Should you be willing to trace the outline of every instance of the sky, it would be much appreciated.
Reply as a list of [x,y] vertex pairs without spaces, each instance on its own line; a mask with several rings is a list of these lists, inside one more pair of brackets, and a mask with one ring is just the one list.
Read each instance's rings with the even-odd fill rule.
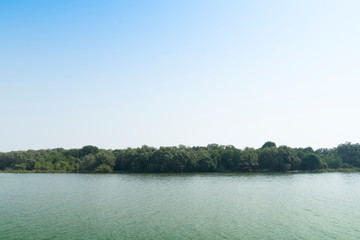
[[0,2],[0,152],[19,150],[57,148],[79,148],[86,145],[93,145],[107,149],[147,146],[204,146],[208,144],[233,145],[239,148],[250,147],[259,148],[265,141],[273,141],[278,145],[296,147],[331,148],[346,142],[360,143],[360,1],[304,0],[285,1],[195,0],[111,1],[107,0],[47,1],[4,0]]

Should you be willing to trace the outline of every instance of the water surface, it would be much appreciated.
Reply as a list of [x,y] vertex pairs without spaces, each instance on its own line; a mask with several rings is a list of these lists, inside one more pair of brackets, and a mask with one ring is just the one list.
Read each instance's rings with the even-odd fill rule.
[[360,173],[283,174],[22,174],[0,173],[0,239],[7,239],[360,239]]

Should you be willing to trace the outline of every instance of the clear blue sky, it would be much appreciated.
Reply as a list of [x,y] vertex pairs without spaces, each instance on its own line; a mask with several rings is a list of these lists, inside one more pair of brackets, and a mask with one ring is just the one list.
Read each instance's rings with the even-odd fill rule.
[[230,144],[240,148],[259,147],[267,140],[294,147],[334,147],[346,141],[360,142],[360,0],[335,1],[264,1],[94,1],[27,1],[5,0],[0,2],[0,151],[52,148],[58,147],[77,148],[90,144],[103,148],[124,148],[145,145],[156,146]]

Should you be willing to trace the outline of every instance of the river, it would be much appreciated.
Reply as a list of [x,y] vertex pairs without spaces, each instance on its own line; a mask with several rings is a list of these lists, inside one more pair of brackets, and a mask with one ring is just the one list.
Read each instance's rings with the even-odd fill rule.
[[219,173],[209,174],[29,174],[0,173],[0,239],[139,239],[360,239],[360,173],[320,173],[298,174],[223,174]]

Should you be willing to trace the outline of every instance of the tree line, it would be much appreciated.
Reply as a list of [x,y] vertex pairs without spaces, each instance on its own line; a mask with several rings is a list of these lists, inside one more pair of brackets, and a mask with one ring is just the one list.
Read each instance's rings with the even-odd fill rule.
[[309,171],[348,168],[360,168],[360,144],[344,143],[335,148],[314,150],[310,147],[306,148],[293,148],[285,146],[278,146],[273,142],[266,142],[260,149],[251,148],[239,149],[231,145],[210,144],[204,147],[189,147],[181,145],[177,147],[165,147],[155,148],[144,145],[138,148],[133,148],[110,150],[100,149],[95,146],[85,146],[80,149],[72,149],[66,150],[61,148],[42,150],[13,151],[4,153],[0,152],[0,170],[4,171],[33,172],[73,172],[96,173],[125,172],[154,173],[212,172],[241,172],[264,171],[282,172],[291,171]]

